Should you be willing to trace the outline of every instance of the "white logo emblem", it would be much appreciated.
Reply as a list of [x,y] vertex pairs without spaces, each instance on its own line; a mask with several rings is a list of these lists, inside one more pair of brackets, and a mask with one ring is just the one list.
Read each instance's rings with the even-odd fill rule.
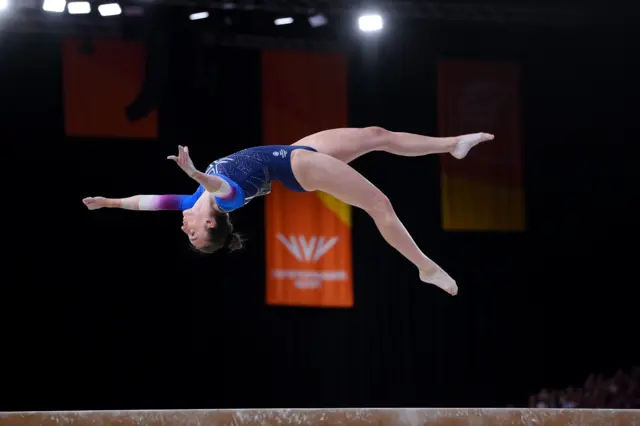
[[285,246],[288,250],[299,262],[314,263],[318,261],[323,256],[337,243],[339,237],[331,237],[329,240],[325,241],[325,237],[320,237],[312,236],[308,242],[305,236],[300,236],[296,237],[292,235],[287,239],[283,234],[278,233],[277,237]]
[[[289,239],[279,232],[276,237],[287,249],[291,255],[295,257],[300,263],[313,264],[317,262],[336,245],[339,239],[337,236],[329,238],[313,236],[308,239],[302,235],[295,236],[290,234]],[[305,289],[319,288],[324,281],[342,281],[347,279],[347,275],[346,271],[328,271],[306,270],[272,270],[273,278],[286,279],[294,279],[296,288]]]
[[279,157],[280,156],[284,158],[287,154],[287,151],[283,149],[278,150],[280,151],[275,151],[273,152],[273,156]]

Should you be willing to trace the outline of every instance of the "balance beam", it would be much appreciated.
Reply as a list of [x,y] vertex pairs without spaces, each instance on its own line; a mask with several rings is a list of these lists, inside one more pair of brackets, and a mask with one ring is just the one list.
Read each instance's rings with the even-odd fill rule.
[[541,426],[593,425],[622,426],[640,426],[640,410],[514,409],[415,409],[411,408],[389,409],[306,409],[188,410],[138,411],[90,411],[68,412],[30,412],[0,413],[0,426],[61,426],[66,425],[85,426],[283,426],[305,425],[312,426],[369,425],[384,426],[514,426],[518,425]]

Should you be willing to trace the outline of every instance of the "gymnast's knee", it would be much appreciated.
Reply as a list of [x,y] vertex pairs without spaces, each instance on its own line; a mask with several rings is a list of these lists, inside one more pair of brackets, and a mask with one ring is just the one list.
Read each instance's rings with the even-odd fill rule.
[[363,136],[369,139],[379,140],[380,139],[384,139],[389,136],[391,132],[384,128],[376,126],[371,126],[360,129],[363,134]]
[[369,127],[361,128],[362,136],[367,142],[368,144],[372,144],[374,145],[373,149],[378,150],[384,150],[384,147],[389,143],[391,136],[394,133],[382,127],[374,126]]
[[396,214],[390,201],[384,194],[380,194],[373,199],[371,205],[366,211],[374,220],[379,226],[384,226],[391,223],[395,221],[396,217]]

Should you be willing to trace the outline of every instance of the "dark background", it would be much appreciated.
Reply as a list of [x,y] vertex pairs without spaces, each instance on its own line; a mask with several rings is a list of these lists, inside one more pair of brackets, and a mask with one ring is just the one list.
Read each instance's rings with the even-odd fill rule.
[[180,213],[142,213],[111,210],[88,212],[81,203],[83,196],[126,196],[141,193],[190,193],[196,187],[165,159],[180,144],[189,144],[197,167],[240,148],[261,144],[260,55],[259,49],[203,45],[186,35],[172,38],[165,51],[169,66],[160,107],[160,139],[155,141],[77,139],[64,136],[60,38],[49,34],[0,34],[0,128],[2,144],[4,275],[0,289],[0,377],[6,395],[0,400],[0,410],[377,406],[518,406],[540,388],[580,383],[590,371],[609,372],[638,362],[636,253],[638,168],[632,153],[638,144],[637,87],[630,29],[619,24],[563,27],[394,21],[377,39],[344,41],[350,56],[349,115],[352,126],[378,125],[394,130],[437,135],[436,61],[441,58],[511,59],[522,63],[527,233],[444,233],[440,227],[439,158],[402,158],[376,153],[357,160],[353,165],[391,197],[398,213],[425,252],[455,277],[461,289],[456,299],[418,281],[414,268],[385,244],[364,212],[353,212],[355,308],[347,310],[277,308],[265,306],[263,200],[255,201],[235,215],[235,225],[250,238],[245,251],[202,258],[190,251],[180,232]]

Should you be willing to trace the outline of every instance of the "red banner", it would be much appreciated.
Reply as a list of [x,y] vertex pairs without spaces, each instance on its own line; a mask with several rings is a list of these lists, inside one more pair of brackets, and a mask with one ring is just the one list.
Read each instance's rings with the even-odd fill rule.
[[[271,193],[266,199],[266,290],[268,304],[326,307],[351,307],[353,303],[351,235],[351,207],[332,197],[321,192],[299,193],[289,191],[275,182]],[[264,51],[262,56],[264,144],[290,144],[308,135],[325,129],[347,126],[347,59],[338,54],[279,51]]]
[[143,44],[118,40],[91,40],[90,49],[83,48],[84,40],[71,38],[64,41],[63,52],[63,80],[65,115],[65,131],[68,136],[118,138],[157,138],[157,115],[154,111],[148,116],[134,122],[129,121],[125,114],[125,108],[135,99],[141,88],[143,82],[145,69],[145,49]]

